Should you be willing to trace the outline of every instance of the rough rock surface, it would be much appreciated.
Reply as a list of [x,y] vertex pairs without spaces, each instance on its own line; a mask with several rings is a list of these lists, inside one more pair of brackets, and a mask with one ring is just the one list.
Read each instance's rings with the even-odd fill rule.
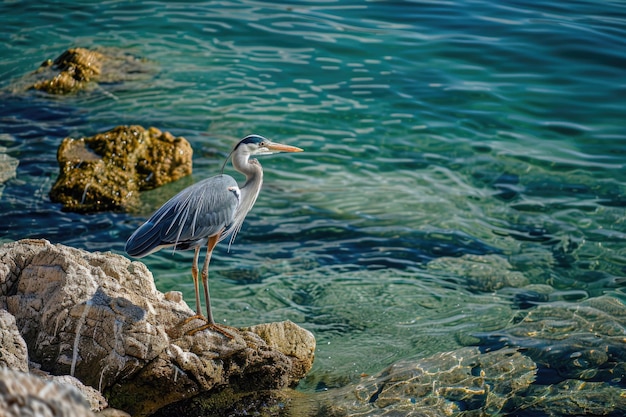
[[28,372],[28,352],[27,347],[24,341],[21,337],[18,330],[14,316],[4,310],[0,309],[0,368],[4,367],[23,372]]
[[82,417],[97,416],[90,409],[89,405],[79,391],[75,389],[70,385],[55,382],[51,380],[47,381],[36,376],[8,369],[0,368],[0,414],[4,417],[21,417],[26,416],[49,417]]
[[[105,394],[111,406],[124,410],[135,416],[148,415],[165,406],[200,394],[216,394],[228,387],[236,392],[282,389],[296,384],[311,367],[315,345],[311,333],[288,322],[270,325],[272,337],[283,334],[287,341],[268,343],[255,332],[228,328],[234,339],[228,339],[220,333],[206,330],[190,336],[185,333],[203,323],[194,321],[184,324],[184,320],[195,313],[175,294],[163,294],[156,290],[151,274],[144,265],[110,253],[91,253],[42,240],[23,240],[0,246],[0,307],[15,317],[15,323],[27,347],[30,360],[44,372],[54,375],[70,375]],[[293,341],[308,342],[307,347],[293,347]],[[282,346],[283,351],[271,346]]]
[[294,322],[287,321],[278,323],[265,323],[242,329],[259,335],[270,347],[279,351],[293,359],[294,372],[299,375],[299,379],[305,376],[311,366],[314,356],[315,339],[312,333],[298,331],[298,327]]
[[85,138],[74,139],[68,138],[64,139],[57,152],[57,157],[60,167],[60,175],[50,191],[50,197],[53,202],[62,203],[65,211],[92,212],[108,210],[127,210],[137,205],[139,192],[157,187],[192,173],[192,149],[188,141],[181,137],[175,137],[167,132],[163,132],[153,127],[146,129],[140,126],[119,126],[109,131]]
[[39,90],[51,94],[70,94],[88,88],[93,82],[113,83],[136,79],[144,74],[152,72],[151,65],[146,61],[118,49],[110,48],[87,49],[78,47],[67,50],[54,60],[48,59],[43,62],[38,70],[17,84],[26,84],[28,88]]

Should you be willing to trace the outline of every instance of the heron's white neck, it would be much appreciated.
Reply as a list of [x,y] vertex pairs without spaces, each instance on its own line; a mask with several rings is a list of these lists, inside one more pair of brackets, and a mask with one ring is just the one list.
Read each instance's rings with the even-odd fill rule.
[[242,189],[246,188],[258,191],[262,183],[263,175],[263,171],[259,162],[255,159],[250,159],[250,154],[235,154],[232,161],[234,168],[238,171],[246,176],[246,183],[240,188]]
[[263,177],[263,171],[259,162],[255,159],[250,159],[250,154],[238,154],[236,153],[233,158],[232,162],[235,169],[246,176],[245,184],[241,187],[241,199],[238,211],[240,215],[244,217],[254,204],[259,194],[262,185]]
[[259,194],[262,185],[263,175],[262,167],[256,159],[249,159],[250,155],[246,154],[241,155],[235,152],[232,162],[235,169],[246,176],[246,183],[240,188],[241,194],[239,203],[230,226],[223,236],[230,234],[229,248],[241,227],[247,214],[252,208]]

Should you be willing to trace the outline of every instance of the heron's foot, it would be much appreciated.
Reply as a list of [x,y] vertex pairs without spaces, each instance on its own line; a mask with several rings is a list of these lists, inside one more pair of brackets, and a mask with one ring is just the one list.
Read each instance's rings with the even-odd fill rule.
[[210,323],[206,317],[200,314],[195,315],[187,318],[182,322],[182,326],[183,326],[196,319],[204,321],[206,324],[191,330],[185,332],[185,334],[191,336],[201,331],[208,330],[212,330],[221,334],[230,339],[234,339],[233,335],[222,328],[223,326],[218,325],[214,323]]
[[206,322],[208,322],[206,317],[204,315],[200,314],[196,314],[196,315],[188,317],[181,322],[181,326],[184,326],[194,320],[199,319],[197,320],[202,320]]
[[209,323],[207,322],[206,324],[195,329],[188,331],[187,334],[191,336],[201,331],[208,330],[212,330],[221,334],[229,339],[234,339],[234,336],[230,333],[224,329],[221,326],[214,323]]

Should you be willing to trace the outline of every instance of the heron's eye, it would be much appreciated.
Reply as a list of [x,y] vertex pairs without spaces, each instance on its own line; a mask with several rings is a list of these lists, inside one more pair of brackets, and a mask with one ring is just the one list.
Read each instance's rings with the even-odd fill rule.
[[261,142],[260,141],[259,146],[264,147],[266,145],[265,142]]

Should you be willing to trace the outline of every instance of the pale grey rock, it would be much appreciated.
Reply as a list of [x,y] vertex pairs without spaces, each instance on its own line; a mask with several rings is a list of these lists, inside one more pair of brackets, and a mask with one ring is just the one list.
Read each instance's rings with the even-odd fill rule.
[[23,372],[28,372],[28,353],[26,344],[20,334],[15,321],[15,317],[5,310],[0,309],[0,368],[3,367]]
[[5,368],[0,368],[0,414],[4,417],[93,417],[97,415],[91,411],[88,404],[80,392],[70,385],[56,383],[52,381],[43,379],[33,375]]
[[[271,332],[261,332],[262,337],[252,331],[244,331],[232,328],[224,329],[234,337],[229,338],[218,332],[206,330],[188,336],[187,331],[198,327],[202,321],[184,321],[195,314],[175,292],[164,295],[156,289],[152,275],[144,264],[110,253],[91,253],[42,240],[23,240],[0,246],[0,306],[15,317],[16,326],[27,345],[30,360],[44,371],[54,375],[69,375],[105,394],[111,406],[128,412],[134,416],[149,415],[165,405],[203,393],[217,392],[227,386],[235,391],[278,390],[295,385],[312,366],[315,341],[309,332],[289,322],[273,324]],[[276,337],[283,337],[286,341],[275,341]]]
[[93,411],[100,411],[108,407],[108,402],[99,391],[89,386],[84,385],[77,378],[67,375],[63,375],[59,376],[48,376],[45,378],[54,383],[65,387],[69,386],[73,387],[82,394],[83,398],[87,401],[89,408]]

